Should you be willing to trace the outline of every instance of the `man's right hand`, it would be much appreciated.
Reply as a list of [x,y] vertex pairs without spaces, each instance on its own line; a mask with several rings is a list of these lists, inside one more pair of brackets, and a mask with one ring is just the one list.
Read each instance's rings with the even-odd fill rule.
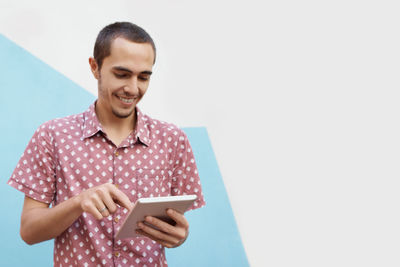
[[81,208],[82,212],[86,212],[92,214],[96,218],[100,220],[101,219],[108,216],[113,213],[117,210],[117,204],[130,210],[131,210],[133,206],[126,194],[125,194],[114,185],[115,184],[107,183],[89,189],[81,192],[77,197]]

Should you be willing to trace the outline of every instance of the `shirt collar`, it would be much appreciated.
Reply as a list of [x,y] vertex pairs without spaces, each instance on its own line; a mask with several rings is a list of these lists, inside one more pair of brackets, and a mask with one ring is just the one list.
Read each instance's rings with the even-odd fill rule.
[[[93,136],[99,132],[104,132],[102,127],[96,115],[95,107],[96,101],[84,112],[84,120],[82,128],[82,140]],[[133,134],[133,139],[132,135],[128,138],[130,143],[133,144],[138,140],[147,146],[149,146],[151,142],[150,136],[150,132],[148,127],[147,118],[141,111],[137,106],[136,108],[137,120],[136,124],[136,128]]]
[[103,132],[103,129],[96,115],[95,110],[95,104],[96,102],[92,103],[89,108],[84,112],[84,116],[83,117],[84,121],[82,127],[82,139],[85,139],[93,136],[100,131]]
[[150,135],[149,126],[147,122],[148,118],[144,115],[138,107],[136,107],[136,112],[137,116],[136,117],[137,119],[135,132],[135,139],[139,139],[140,141],[141,142],[147,146],[149,146],[151,142]]

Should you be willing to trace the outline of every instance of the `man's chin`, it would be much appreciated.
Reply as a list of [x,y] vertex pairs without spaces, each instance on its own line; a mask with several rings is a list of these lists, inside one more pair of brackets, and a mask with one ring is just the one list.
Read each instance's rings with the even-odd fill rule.
[[135,110],[134,108],[132,111],[124,112],[119,111],[115,110],[113,110],[113,114],[117,117],[121,119],[127,118],[131,116]]

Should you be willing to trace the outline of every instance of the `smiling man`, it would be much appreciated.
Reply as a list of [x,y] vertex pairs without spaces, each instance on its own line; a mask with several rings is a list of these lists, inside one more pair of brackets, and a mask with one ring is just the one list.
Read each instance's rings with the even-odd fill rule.
[[[143,29],[132,23],[118,22],[107,26],[98,34],[94,49],[94,56],[88,60],[93,74],[98,81],[98,99],[83,113],[49,121],[40,126],[31,139],[8,183],[25,194],[25,198],[21,219],[21,236],[26,243],[33,244],[55,238],[54,251],[54,266],[167,266],[164,247],[177,247],[185,241],[189,232],[189,225],[184,215],[170,209],[166,213],[176,223],[172,225],[153,217],[147,216],[146,223],[138,223],[142,237],[121,240],[114,238],[132,205],[138,198],[190,194],[196,194],[198,198],[190,209],[199,208],[205,204],[196,165],[189,142],[184,132],[174,125],[153,119],[141,112],[137,105],[147,91],[156,57],[156,50],[153,40]],[[157,230],[147,224],[155,226]]]

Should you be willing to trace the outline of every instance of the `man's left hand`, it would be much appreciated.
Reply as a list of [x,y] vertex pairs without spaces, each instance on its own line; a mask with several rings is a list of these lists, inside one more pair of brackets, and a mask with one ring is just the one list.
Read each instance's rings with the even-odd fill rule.
[[[189,224],[184,215],[172,209],[167,209],[167,215],[177,223],[173,225],[154,217],[150,216],[146,216],[145,221],[147,223],[139,222],[138,224],[139,230],[137,230],[138,233],[148,237],[153,240],[166,247],[169,248],[177,247],[184,243],[188,235]],[[158,230],[151,227],[145,224],[151,224],[160,230]]]

